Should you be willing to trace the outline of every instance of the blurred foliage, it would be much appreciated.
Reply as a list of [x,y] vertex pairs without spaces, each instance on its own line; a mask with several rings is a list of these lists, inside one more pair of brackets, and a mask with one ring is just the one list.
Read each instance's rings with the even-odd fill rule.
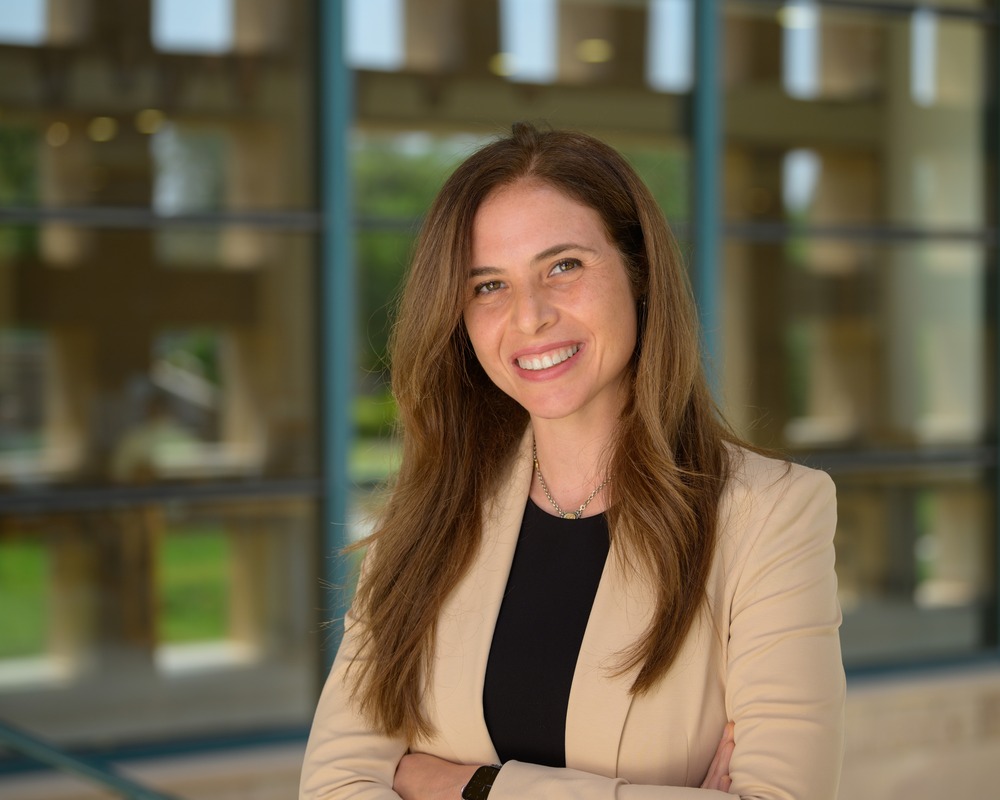
[[196,374],[218,387],[221,383],[219,346],[220,337],[217,331],[210,329],[189,329],[162,333],[157,339],[156,344],[157,356],[174,366]]
[[[33,207],[38,205],[39,191],[39,164],[38,149],[40,144],[37,132],[33,129],[4,127],[0,124],[0,207]],[[34,226],[1,226],[0,231],[0,261],[37,252],[38,229]]]
[[621,151],[647,185],[671,225],[688,220],[690,215],[691,186],[690,179],[690,157],[688,151],[679,149],[667,150],[625,149]]
[[387,351],[393,302],[399,291],[421,220],[448,175],[460,159],[454,140],[412,134],[400,136],[368,136],[358,141],[354,154],[355,211],[359,224],[356,251],[360,297],[360,367],[372,376],[376,385],[384,381],[387,370]]
[[362,438],[376,438],[390,436],[394,431],[398,416],[398,410],[394,399],[388,390],[383,390],[375,394],[364,394],[356,397],[354,407],[354,419],[356,435]]
[[10,128],[0,126],[0,206],[24,206],[37,204],[39,165],[38,153],[39,141],[37,133],[34,129]]

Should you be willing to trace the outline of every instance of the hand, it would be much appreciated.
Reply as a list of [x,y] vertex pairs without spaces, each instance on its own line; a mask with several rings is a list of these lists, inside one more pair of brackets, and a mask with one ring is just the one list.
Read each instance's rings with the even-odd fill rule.
[[701,788],[706,789],[713,789],[728,792],[732,783],[729,773],[730,760],[735,746],[734,734],[735,724],[731,721],[725,727],[714,758]]
[[460,800],[462,790],[475,772],[479,765],[465,765],[457,764],[426,754],[414,753],[404,755],[397,766],[392,788],[404,800]]

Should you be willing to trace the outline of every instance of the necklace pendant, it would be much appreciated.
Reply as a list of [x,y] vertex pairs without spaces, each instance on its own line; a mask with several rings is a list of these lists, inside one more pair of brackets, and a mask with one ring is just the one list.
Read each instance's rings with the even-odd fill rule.
[[569,512],[564,512],[562,515],[563,518],[569,520],[575,520],[579,518],[579,513],[571,511]]

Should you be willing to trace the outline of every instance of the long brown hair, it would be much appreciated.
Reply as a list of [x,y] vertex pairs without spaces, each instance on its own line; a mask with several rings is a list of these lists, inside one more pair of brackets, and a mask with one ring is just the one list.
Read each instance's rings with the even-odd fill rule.
[[359,654],[350,675],[354,699],[374,729],[412,741],[433,731],[420,699],[431,676],[435,627],[443,603],[474,560],[481,537],[481,511],[506,474],[529,421],[525,410],[494,386],[476,360],[462,322],[474,216],[484,200],[497,189],[527,178],[545,183],[598,212],[626,264],[639,310],[639,338],[631,365],[631,391],[617,425],[610,465],[613,480],[607,518],[620,567],[651,582],[657,604],[649,630],[620,657],[620,673],[638,668],[632,693],[646,692],[668,671],[700,608],[715,542],[719,497],[728,472],[726,444],[731,438],[717,416],[702,372],[694,306],[677,246],[651,193],[622,156],[601,141],[579,132],[543,131],[519,122],[510,135],[488,144],[459,166],[442,188],[423,224],[401,300],[391,345],[393,390],[400,410],[403,449],[402,464],[380,523],[368,542],[374,543],[355,598],[354,615],[360,626]]

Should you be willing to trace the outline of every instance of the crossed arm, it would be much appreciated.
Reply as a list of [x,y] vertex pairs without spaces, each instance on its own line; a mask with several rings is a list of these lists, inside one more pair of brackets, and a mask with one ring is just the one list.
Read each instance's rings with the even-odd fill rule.
[[[456,764],[428,754],[412,753],[403,756],[395,772],[392,789],[404,800],[460,800],[462,790],[477,769],[476,765]],[[729,764],[735,745],[733,723],[728,723],[725,728],[708,773],[700,788],[728,792],[731,785],[729,774]]]

